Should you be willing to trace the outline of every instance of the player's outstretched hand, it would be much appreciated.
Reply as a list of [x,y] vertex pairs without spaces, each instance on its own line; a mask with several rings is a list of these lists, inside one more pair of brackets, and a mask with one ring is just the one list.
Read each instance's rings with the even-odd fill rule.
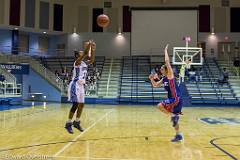
[[154,75],[152,74],[151,75],[150,73],[149,78],[151,81],[154,77]]
[[169,44],[168,43],[165,47],[165,51],[169,50],[168,49]]
[[153,75],[153,79],[156,80],[160,80],[158,74],[156,73]]

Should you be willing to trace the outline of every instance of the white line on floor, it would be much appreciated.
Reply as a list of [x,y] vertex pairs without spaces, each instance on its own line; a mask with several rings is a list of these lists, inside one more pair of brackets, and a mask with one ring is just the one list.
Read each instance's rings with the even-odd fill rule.
[[[86,133],[92,128],[99,122],[109,115],[109,114],[113,112],[113,110],[110,111],[105,114],[100,118],[96,121],[83,132],[74,138],[72,141],[76,141],[78,139]],[[53,157],[57,157],[63,152],[70,146],[71,146],[73,142],[68,142],[66,145],[53,155]]]
[[[143,159],[133,158],[106,158],[102,157],[96,158],[98,157],[94,158],[95,157],[89,157],[89,159],[94,160],[141,160]],[[86,157],[76,157],[62,156],[57,156],[54,158],[58,158],[71,159],[86,159]]]

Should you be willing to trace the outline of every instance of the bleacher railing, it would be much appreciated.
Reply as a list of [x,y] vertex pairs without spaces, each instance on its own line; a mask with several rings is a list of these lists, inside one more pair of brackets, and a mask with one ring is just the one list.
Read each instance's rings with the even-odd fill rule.
[[0,96],[3,97],[7,97],[17,95],[21,95],[22,93],[22,91],[21,84],[19,84],[8,82],[0,82]]

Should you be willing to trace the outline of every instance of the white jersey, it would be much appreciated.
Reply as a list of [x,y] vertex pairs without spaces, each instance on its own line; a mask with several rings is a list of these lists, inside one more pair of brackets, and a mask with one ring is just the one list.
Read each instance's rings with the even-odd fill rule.
[[75,81],[81,84],[85,84],[85,80],[87,75],[87,68],[88,68],[87,64],[83,61],[82,60],[81,64],[76,66],[75,63],[77,62],[74,62],[74,67],[73,72],[72,81]]

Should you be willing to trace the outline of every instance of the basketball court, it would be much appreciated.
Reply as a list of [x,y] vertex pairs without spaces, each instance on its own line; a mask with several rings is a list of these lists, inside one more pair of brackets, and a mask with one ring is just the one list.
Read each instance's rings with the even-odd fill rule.
[[240,0],[218,0],[213,1],[191,0],[143,0],[139,1],[87,0],[0,0],[0,160],[240,160],[240,4]]
[[216,160],[236,160],[240,158],[240,151],[239,147],[240,135],[239,137],[240,129],[239,108],[227,108],[229,109],[211,107],[209,108],[204,107],[184,108],[181,124],[185,139],[182,143],[173,143],[169,141],[175,134],[168,117],[160,112],[152,106],[125,106],[103,105],[86,105],[82,118],[82,124],[85,128],[85,132],[81,133],[75,129],[73,135],[67,133],[64,128],[64,125],[70,104],[43,104],[20,109],[1,111],[0,130],[0,139],[1,143],[0,150],[0,158],[19,159],[52,159],[56,160],[75,159],[103,160],[122,159],[130,160],[140,159],[138,160],[149,159],[155,160],[157,159],[172,160],[176,159],[183,160],[203,160],[207,159]]

